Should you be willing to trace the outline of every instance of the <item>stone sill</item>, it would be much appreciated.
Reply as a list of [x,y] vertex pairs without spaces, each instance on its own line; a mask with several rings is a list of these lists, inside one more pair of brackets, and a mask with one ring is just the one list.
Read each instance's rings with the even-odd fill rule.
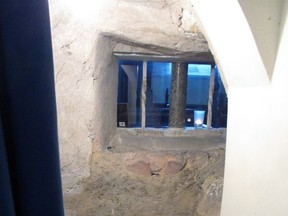
[[226,137],[226,128],[213,128],[209,129],[205,128],[196,128],[192,127],[180,128],[151,128],[147,127],[145,128],[119,128],[118,126],[117,131],[119,133],[127,133],[135,135],[162,136],[173,136],[171,137],[178,136],[213,136],[213,135]]
[[145,128],[117,128],[116,132],[109,145],[108,150],[114,152],[127,152],[150,151],[150,152],[173,151],[181,152],[192,151],[196,152],[203,151],[209,151],[215,149],[221,148],[225,148],[226,138],[226,128],[208,129],[205,128],[201,129],[196,129],[192,127],[190,128],[181,129]]

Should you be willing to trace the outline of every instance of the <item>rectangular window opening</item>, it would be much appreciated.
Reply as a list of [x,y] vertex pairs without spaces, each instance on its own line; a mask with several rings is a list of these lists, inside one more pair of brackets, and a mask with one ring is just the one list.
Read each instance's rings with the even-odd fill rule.
[[[145,67],[142,61],[136,61],[120,60],[118,63],[118,88],[117,111],[117,127],[139,127],[162,128],[168,128],[169,122],[170,100],[170,96],[172,73],[172,62],[164,62],[148,61]],[[227,96],[217,68],[210,64],[203,64],[189,63],[187,74],[187,88],[185,114],[185,127],[194,127],[194,110],[205,110],[204,123],[206,126],[210,114],[210,124],[212,128],[226,127],[227,117]],[[145,88],[144,96],[141,96],[142,88]],[[209,98],[212,103],[209,109]],[[211,70],[213,72],[212,81],[211,80]],[[211,89],[211,81],[212,83],[213,89]]]

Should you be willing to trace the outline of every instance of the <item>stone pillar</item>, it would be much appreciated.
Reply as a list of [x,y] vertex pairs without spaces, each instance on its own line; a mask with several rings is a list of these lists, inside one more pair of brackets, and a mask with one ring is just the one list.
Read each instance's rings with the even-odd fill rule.
[[185,123],[185,111],[186,103],[187,81],[187,71],[188,67],[187,63],[177,62],[173,63],[172,64],[172,79],[171,83],[170,100],[169,124],[170,129],[171,128],[183,128]]
[[212,123],[213,101],[214,88],[215,70],[215,65],[211,65],[210,79],[209,90],[208,104],[207,121],[207,128],[211,128]]
[[146,99],[147,83],[147,61],[144,61],[143,64],[143,74],[142,81],[141,98],[141,127],[142,129],[146,127]]

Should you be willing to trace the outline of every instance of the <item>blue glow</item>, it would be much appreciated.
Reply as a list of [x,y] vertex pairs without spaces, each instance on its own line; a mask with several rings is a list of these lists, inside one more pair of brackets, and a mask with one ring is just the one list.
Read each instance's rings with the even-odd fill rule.
[[211,70],[211,65],[207,64],[188,64],[188,75],[197,76],[210,76]]

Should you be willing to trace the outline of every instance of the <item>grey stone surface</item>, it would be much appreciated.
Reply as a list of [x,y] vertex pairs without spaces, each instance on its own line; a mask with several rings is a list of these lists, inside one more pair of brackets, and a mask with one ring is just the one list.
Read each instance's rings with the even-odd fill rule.
[[188,166],[194,169],[200,170],[208,164],[209,164],[209,157],[208,153],[204,152],[200,152],[196,154],[194,153],[187,153],[187,166]]
[[220,147],[225,149],[226,137],[226,129],[211,129],[207,130],[205,129],[201,130],[187,129],[188,130],[181,129],[177,130],[161,129],[137,129],[133,128],[127,129],[118,128],[114,136],[109,145],[110,146],[109,151],[114,152],[129,152],[148,151],[152,152],[173,151],[177,152],[194,151],[206,151],[215,149]]
[[[181,167],[185,161],[181,153],[152,153],[148,152],[138,153],[96,153],[95,159],[92,163],[92,171],[91,177],[82,181],[83,187],[85,188],[81,194],[65,195],[65,204],[68,208],[77,210],[78,216],[102,216],[106,215],[129,216],[182,216],[216,216],[220,215],[221,200],[222,199],[224,164],[224,149],[220,148],[214,150],[202,153],[196,152],[189,152],[194,154],[195,158],[200,157],[208,156],[209,161],[197,162],[197,166],[189,166],[188,164],[182,169]],[[125,160],[132,162],[143,161],[147,165],[149,160],[155,172],[163,167],[163,173],[167,163],[174,162],[169,165],[169,172],[165,175],[161,173],[158,175],[141,175],[126,169]],[[187,153],[186,156],[191,155]]]
[[187,87],[187,71],[188,67],[187,63],[174,62],[173,64],[172,62],[172,79],[171,83],[170,100],[169,122],[169,127],[174,128],[184,128],[185,118],[186,97]]

